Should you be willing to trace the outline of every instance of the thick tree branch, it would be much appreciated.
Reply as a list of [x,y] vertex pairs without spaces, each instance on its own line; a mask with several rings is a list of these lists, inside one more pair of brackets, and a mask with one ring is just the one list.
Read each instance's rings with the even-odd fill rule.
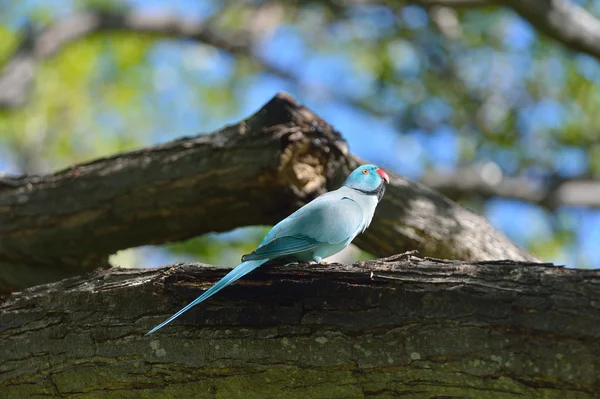
[[564,269],[542,264],[521,264],[509,262],[467,263],[400,257],[352,265],[274,266],[261,268],[187,313],[172,324],[150,337],[142,334],[200,294],[224,274],[226,270],[200,265],[182,265],[158,270],[112,269],[33,288],[11,296],[0,308],[0,390],[6,398],[45,397],[168,397],[227,398],[308,397],[312,398],[387,397],[519,397],[594,398],[600,390],[600,271]]
[[[331,126],[287,95],[280,94],[247,120],[212,134],[184,139],[75,166],[51,175],[8,178],[0,180],[0,287],[24,287],[74,274],[106,262],[108,255],[125,248],[184,239],[214,231],[227,231],[240,226],[273,224],[292,213],[296,208],[329,189],[337,188],[359,161],[349,153],[345,142]],[[392,181],[369,229],[354,241],[359,247],[378,256],[386,256],[412,249],[420,250],[423,255],[473,260],[508,258],[518,260],[536,259],[512,243],[483,219],[428,188],[392,174]]]
[[486,164],[481,167],[473,168],[465,168],[449,173],[430,171],[424,174],[421,179],[422,183],[439,191],[451,198],[457,200],[471,197],[475,194],[485,198],[498,197],[521,200],[533,203],[549,209],[554,209],[560,206],[580,206],[592,208],[600,208],[600,182],[593,180],[570,180],[564,181],[552,187],[539,185],[538,183],[526,178],[502,176],[499,168],[493,164]]

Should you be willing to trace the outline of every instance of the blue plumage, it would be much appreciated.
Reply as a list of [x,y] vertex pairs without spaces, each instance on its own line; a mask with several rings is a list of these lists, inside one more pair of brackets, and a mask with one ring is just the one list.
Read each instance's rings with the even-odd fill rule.
[[367,228],[371,221],[377,204],[382,197],[389,179],[385,172],[374,165],[362,165],[350,174],[340,189],[324,194],[298,210],[280,222],[270,230],[256,250],[242,258],[242,263],[232,270],[219,281],[196,299],[169,318],[149,331],[146,335],[151,334],[169,323],[192,307],[207,299],[219,291],[268,261],[274,259],[284,257],[304,261],[313,261],[317,262],[342,250],[359,234]]

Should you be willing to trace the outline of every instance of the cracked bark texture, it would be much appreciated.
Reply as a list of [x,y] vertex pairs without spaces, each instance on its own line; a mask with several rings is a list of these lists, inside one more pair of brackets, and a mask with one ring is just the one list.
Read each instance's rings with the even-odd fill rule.
[[[348,152],[346,142],[330,125],[286,94],[279,94],[248,119],[214,133],[187,138],[75,166],[50,175],[7,178],[0,179],[0,291],[8,291],[57,280],[108,264],[108,256],[122,249],[185,239],[211,232],[223,232],[242,226],[275,224],[299,207],[328,190],[338,188],[349,172],[362,162]],[[390,173],[391,183],[369,229],[354,241],[357,246],[377,256],[387,256],[409,250],[419,250],[422,255],[468,260],[495,259],[536,260],[533,256],[517,246],[488,224],[485,219],[470,212],[433,190]]]
[[467,263],[399,256],[351,265],[272,265],[256,271],[147,338],[142,334],[193,299],[220,278],[227,270],[199,264],[177,265],[161,269],[108,269],[15,293],[0,306],[0,389],[3,398],[48,397],[83,398],[190,398],[319,398],[402,397],[413,398],[452,397],[475,398],[594,398],[600,391],[600,271],[564,269],[547,264],[531,264],[507,261]]

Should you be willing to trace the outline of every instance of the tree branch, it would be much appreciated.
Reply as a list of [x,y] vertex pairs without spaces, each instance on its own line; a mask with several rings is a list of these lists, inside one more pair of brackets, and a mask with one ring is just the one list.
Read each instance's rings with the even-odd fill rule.
[[[347,145],[338,132],[308,109],[299,105],[288,95],[281,93],[250,118],[212,134],[183,139],[75,166],[51,175],[4,178],[0,184],[0,287],[5,290],[10,287],[19,288],[76,274],[107,262],[107,256],[123,248],[180,240],[207,233],[227,231],[240,226],[274,224],[326,190],[338,188],[345,177],[360,161],[348,153]],[[423,185],[390,174],[392,181],[369,229],[354,241],[359,247],[380,257],[415,249],[426,255],[473,260],[506,258],[518,260],[536,259],[512,243],[483,219]]]
[[593,180],[567,180],[559,183],[552,187],[548,186],[541,186],[536,182],[523,177],[505,177],[494,164],[486,164],[481,167],[473,168],[465,168],[449,173],[430,171],[424,174],[420,181],[426,185],[435,189],[455,200],[471,197],[474,194],[487,198],[496,197],[521,200],[539,205],[549,209],[554,209],[560,206],[580,206],[592,208],[600,208],[600,182]]
[[600,389],[600,306],[600,271],[563,269],[549,265],[502,262],[468,263],[401,257],[348,265],[290,265],[263,267],[187,313],[166,328],[147,338],[142,334],[200,294],[227,271],[204,265],[181,265],[157,270],[113,269],[34,288],[13,295],[0,306],[0,389],[6,398],[43,397],[213,397],[242,398],[288,397],[339,398],[376,396],[529,397],[594,398]]
[[498,0],[497,2],[511,8],[542,32],[562,43],[572,50],[586,53],[596,58],[600,58],[600,21],[580,6],[569,0],[530,0],[526,1],[516,0]]
[[600,58],[600,20],[580,6],[570,0],[408,0],[404,2],[395,2],[383,0],[340,0],[344,3],[351,4],[383,4],[391,7],[409,3],[420,5],[427,8],[434,7],[469,8],[502,5],[512,9],[540,31],[557,41],[562,43],[572,50],[588,54],[596,58]]

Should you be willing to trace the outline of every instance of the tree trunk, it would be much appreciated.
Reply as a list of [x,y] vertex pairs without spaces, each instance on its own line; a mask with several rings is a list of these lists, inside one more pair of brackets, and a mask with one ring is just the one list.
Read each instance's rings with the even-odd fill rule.
[[[108,256],[122,249],[185,239],[211,232],[224,232],[240,226],[275,224],[302,205],[328,190],[338,188],[347,174],[361,161],[349,153],[345,141],[329,124],[285,94],[279,94],[255,114],[246,120],[211,134],[188,138],[75,166],[50,175],[0,178],[0,293],[76,275],[107,263]],[[390,173],[391,183],[369,229],[354,241],[357,246],[377,256],[385,256],[416,249],[423,255],[468,260],[495,259],[537,260],[488,224],[485,219],[470,212],[433,190]]]
[[148,338],[144,333],[201,293],[225,273],[225,269],[199,265],[182,265],[153,270],[125,269],[102,270],[14,294],[0,306],[0,390],[3,398],[54,397],[83,398],[193,398],[358,398],[367,396],[420,398],[443,397],[491,398],[593,398],[600,392],[600,271],[562,269],[548,264],[529,264],[506,261],[469,263],[400,256],[352,265],[304,265],[270,266],[257,270]]

